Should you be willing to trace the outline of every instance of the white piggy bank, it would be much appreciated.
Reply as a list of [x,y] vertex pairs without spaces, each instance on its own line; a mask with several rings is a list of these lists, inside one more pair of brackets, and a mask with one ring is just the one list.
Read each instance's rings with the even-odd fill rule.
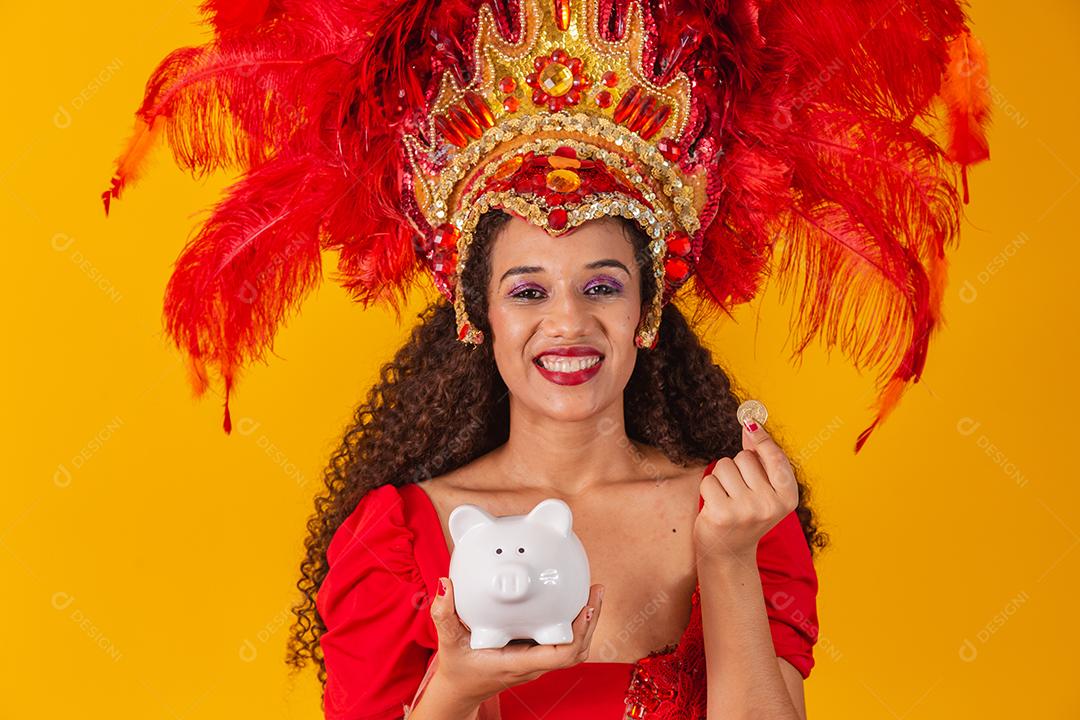
[[572,512],[564,501],[551,497],[540,502],[526,515],[495,517],[476,505],[464,504],[453,509],[448,522],[454,546],[448,575],[453,583],[457,615],[471,630],[472,649],[503,648],[511,639],[531,639],[540,644],[566,644],[573,641],[572,622],[588,600],[590,584],[589,565],[584,547],[572,529]]

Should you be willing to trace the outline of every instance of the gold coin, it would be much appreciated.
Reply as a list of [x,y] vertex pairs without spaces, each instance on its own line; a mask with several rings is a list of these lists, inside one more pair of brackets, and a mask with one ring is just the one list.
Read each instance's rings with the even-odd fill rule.
[[762,426],[766,422],[768,415],[767,410],[763,404],[756,400],[747,400],[740,404],[737,410],[737,417],[740,423],[745,426],[746,422],[752,419]]

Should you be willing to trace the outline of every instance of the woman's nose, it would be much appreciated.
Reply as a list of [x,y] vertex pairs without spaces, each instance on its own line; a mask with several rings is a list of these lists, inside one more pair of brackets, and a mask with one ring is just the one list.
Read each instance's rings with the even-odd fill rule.
[[585,334],[588,330],[591,319],[590,313],[584,298],[579,297],[572,288],[558,293],[548,305],[548,310],[545,320],[547,332],[552,335],[570,337],[575,337]]

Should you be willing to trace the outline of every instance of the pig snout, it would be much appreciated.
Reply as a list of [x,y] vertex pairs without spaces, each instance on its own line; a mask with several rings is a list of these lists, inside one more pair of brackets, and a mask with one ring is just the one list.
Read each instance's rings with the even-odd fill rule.
[[495,596],[503,600],[511,601],[523,598],[528,592],[530,577],[528,566],[516,563],[499,566],[494,576],[492,586]]

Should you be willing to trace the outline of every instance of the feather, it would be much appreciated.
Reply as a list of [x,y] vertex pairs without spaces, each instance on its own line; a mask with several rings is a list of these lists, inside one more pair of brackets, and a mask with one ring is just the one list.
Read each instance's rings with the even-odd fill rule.
[[949,136],[948,150],[950,158],[961,165],[965,204],[969,199],[967,176],[967,166],[990,158],[986,129],[990,120],[990,101],[987,57],[980,42],[971,32],[963,32],[951,40],[948,47],[949,57],[947,69],[942,80],[940,95],[947,109]]
[[158,118],[149,124],[141,117],[136,116],[135,126],[117,162],[117,167],[108,189],[102,193],[105,213],[108,217],[111,198],[118,198],[125,186],[136,181],[141,173],[148,154],[155,145],[164,125]]
[[[958,165],[967,201],[966,166],[989,156],[984,130],[989,116],[985,55],[968,29],[959,0],[818,0],[643,0],[647,27],[656,31],[643,52],[661,78],[681,68],[693,74],[695,94],[684,137],[684,164],[707,163],[708,179],[701,231],[694,239],[693,288],[700,312],[730,314],[733,306],[751,300],[771,276],[796,300],[792,309],[793,357],[815,339],[840,348],[860,368],[874,368],[879,388],[873,423],[858,436],[856,453],[895,408],[906,387],[921,377],[931,336],[941,325],[947,249],[958,237],[960,205],[955,178]],[[276,331],[321,277],[320,249],[338,251],[336,279],[357,302],[401,307],[422,266],[417,235],[431,230],[415,214],[401,135],[419,131],[442,74],[450,70],[461,82],[477,71],[465,51],[471,47],[479,5],[493,2],[499,26],[516,34],[517,0],[205,0],[200,7],[214,26],[214,40],[201,47],[179,48],[161,61],[146,86],[133,133],[118,158],[110,187],[102,196],[105,208],[139,177],[155,140],[165,137],[178,165],[196,176],[225,168],[243,173],[181,256],[166,294],[166,328],[187,355],[189,382],[197,395],[205,392],[213,370],[224,378],[226,431],[229,427],[228,401],[244,364],[264,357]],[[598,0],[600,35],[620,38],[627,18],[628,0]],[[944,150],[932,139],[936,96],[947,106],[951,139]],[[243,303],[243,287],[264,288]]]
[[278,327],[321,279],[320,230],[323,209],[332,207],[339,192],[324,160],[308,157],[271,162],[245,176],[229,192],[180,255],[165,292],[164,315],[166,329],[178,347],[190,356],[189,375],[196,396],[206,389],[207,366],[216,367],[226,385],[225,412],[228,419],[228,396],[241,366],[263,358]]
[[200,7],[201,11],[209,17],[218,33],[242,32],[250,30],[271,15],[276,15],[280,8],[275,8],[273,3],[269,0],[205,0]]

